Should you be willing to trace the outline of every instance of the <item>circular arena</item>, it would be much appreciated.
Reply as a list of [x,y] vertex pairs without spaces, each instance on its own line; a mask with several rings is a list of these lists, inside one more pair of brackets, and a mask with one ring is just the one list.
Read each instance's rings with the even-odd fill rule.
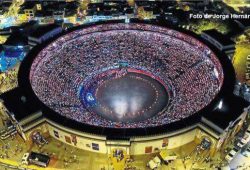
[[134,23],[127,24],[121,23],[105,24],[86,27],[71,31],[61,36],[48,44],[38,52],[33,55],[28,74],[30,86],[32,91],[38,99],[42,106],[48,108],[51,114],[56,114],[80,124],[106,128],[125,129],[157,127],[177,122],[185,119],[205,109],[216,97],[219,93],[224,83],[224,78],[223,69],[220,62],[213,51],[200,41],[193,37],[175,30],[153,25]]

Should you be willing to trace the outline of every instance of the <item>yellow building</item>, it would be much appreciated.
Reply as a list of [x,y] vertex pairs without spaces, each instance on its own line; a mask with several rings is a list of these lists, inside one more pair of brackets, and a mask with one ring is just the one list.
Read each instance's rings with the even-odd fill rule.
[[22,8],[21,8],[24,12],[28,20],[29,20],[35,17],[35,13],[37,9],[37,7],[35,3],[29,3],[25,2],[22,6]]
[[137,8],[139,9],[137,10],[138,14],[138,18],[141,19],[153,19],[154,17],[153,10],[152,9],[147,7],[141,7],[143,6]]
[[20,11],[18,12],[17,21],[19,23],[23,23],[28,21],[28,19],[27,15],[24,11]]

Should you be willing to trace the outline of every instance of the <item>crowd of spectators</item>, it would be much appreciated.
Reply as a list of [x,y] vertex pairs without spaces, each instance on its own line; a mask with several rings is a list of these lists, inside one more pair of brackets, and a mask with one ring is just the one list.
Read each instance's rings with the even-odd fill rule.
[[[223,73],[221,65],[213,52],[206,46],[199,41],[192,37],[170,29],[151,25],[139,24],[106,24],[104,25],[94,26],[72,32],[65,35],[50,44],[39,53],[32,65],[30,73],[30,79],[33,90],[42,102],[60,114],[69,118],[80,122],[98,126],[109,127],[121,127],[126,128],[152,126],[157,126],[177,121],[187,117],[199,111],[211,102],[218,93],[223,83]],[[167,86],[172,95],[167,109],[153,117],[141,122],[114,122],[104,118],[88,110],[81,101],[80,92],[86,82],[108,70],[116,68],[118,62],[124,62],[128,63],[128,68],[131,68],[151,73],[151,76],[161,80],[165,87]]]

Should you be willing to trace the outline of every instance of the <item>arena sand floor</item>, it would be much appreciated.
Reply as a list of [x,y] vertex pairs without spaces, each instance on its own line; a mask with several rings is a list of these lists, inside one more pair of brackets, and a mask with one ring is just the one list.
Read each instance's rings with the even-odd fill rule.
[[132,73],[127,73],[126,75],[118,78],[114,78],[110,80],[103,81],[104,83],[98,87],[95,93],[95,98],[97,98],[97,104],[93,107],[89,108],[95,112],[109,120],[120,122],[131,122],[142,121],[152,117],[163,110],[164,107],[166,107],[169,98],[165,89],[163,85],[156,80],[148,76],[142,74]]

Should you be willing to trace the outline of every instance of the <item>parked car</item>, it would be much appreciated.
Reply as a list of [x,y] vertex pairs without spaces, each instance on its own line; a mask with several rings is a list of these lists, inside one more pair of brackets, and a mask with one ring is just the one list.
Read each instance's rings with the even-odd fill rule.
[[29,153],[24,153],[23,157],[22,158],[21,163],[27,165],[29,164],[28,160],[29,156]]
[[238,147],[241,148],[247,143],[243,143],[242,141],[239,141],[237,144]]
[[250,135],[250,126],[249,126],[246,132],[246,134]]
[[241,142],[245,144],[249,142],[250,140],[250,134],[246,133],[245,134],[241,140]]
[[147,167],[148,167],[153,170],[155,170],[159,167],[161,166],[161,161],[159,157],[157,156],[155,157],[147,163]]
[[249,147],[241,154],[244,156],[249,158],[250,156],[250,147]]
[[226,156],[225,158],[229,164],[231,162],[239,150],[235,148],[233,148]]

